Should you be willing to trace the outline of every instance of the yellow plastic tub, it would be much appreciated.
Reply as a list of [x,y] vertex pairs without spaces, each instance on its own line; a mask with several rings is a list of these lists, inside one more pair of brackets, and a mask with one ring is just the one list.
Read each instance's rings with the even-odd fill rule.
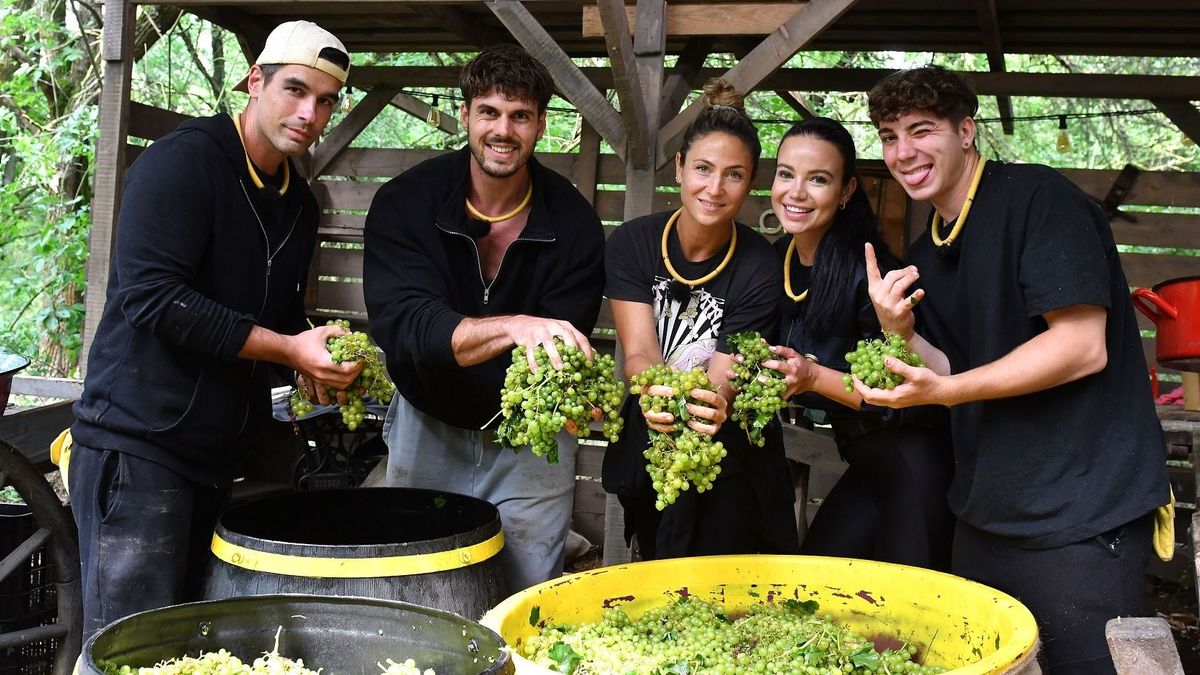
[[[598,620],[607,607],[620,606],[634,618],[646,610],[673,601],[682,593],[723,604],[728,613],[739,613],[752,604],[785,599],[818,600],[821,613],[880,643],[880,638],[917,644],[924,663],[941,666],[958,675],[1014,672],[1033,662],[1039,634],[1032,614],[1017,600],[995,589],[951,575],[913,567],[852,559],[805,556],[744,556],[688,558],[637,563],[602,568],[546,582],[511,596],[486,613],[480,622],[498,633],[515,650],[545,625],[585,623]],[[516,655],[517,674],[547,674],[552,672]]]

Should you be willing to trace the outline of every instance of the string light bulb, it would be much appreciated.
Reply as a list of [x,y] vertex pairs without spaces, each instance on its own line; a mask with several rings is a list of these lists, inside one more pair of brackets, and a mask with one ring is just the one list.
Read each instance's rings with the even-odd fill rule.
[[435,93],[432,97],[432,102],[426,120],[429,125],[436,127],[440,126],[441,122],[441,112],[439,108],[439,95]]
[[1063,153],[1068,152],[1071,148],[1070,140],[1067,131],[1067,120],[1066,115],[1059,115],[1059,132],[1056,143],[1056,148],[1058,152]]

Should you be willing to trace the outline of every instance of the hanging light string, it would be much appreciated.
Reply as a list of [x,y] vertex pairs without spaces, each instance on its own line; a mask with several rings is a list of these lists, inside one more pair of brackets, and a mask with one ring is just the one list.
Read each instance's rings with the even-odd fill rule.
[[[1162,114],[1158,108],[1144,108],[1142,109],[1088,112],[1068,113],[1053,113],[1034,115],[1003,117],[973,117],[977,123],[1018,122],[1057,121],[1061,118],[1072,119],[1086,119],[1109,118]],[[400,89],[405,93],[416,97],[430,100],[435,108],[440,98],[455,102],[464,102],[462,96],[441,91],[435,92],[420,90]],[[750,118],[755,124],[769,124],[790,125],[796,121],[790,118]],[[549,106],[545,109],[550,112],[573,114],[580,114],[577,108]],[[874,125],[870,120],[840,120],[843,125]]]

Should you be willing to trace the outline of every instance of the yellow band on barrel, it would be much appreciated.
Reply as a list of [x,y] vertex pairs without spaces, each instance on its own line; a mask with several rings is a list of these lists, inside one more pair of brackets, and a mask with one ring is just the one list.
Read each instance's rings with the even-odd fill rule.
[[409,555],[366,558],[339,558],[305,557],[258,551],[230,543],[214,533],[211,550],[216,557],[234,566],[246,569],[294,576],[320,578],[367,578],[414,575],[457,569],[481,562],[496,555],[503,548],[504,538],[502,530],[491,538],[471,546],[440,552]]

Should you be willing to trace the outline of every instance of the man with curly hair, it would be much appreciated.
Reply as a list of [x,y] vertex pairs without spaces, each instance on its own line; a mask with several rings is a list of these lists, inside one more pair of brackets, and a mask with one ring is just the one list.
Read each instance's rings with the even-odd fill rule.
[[[1169,500],[1162,433],[1155,415],[1140,338],[1111,229],[1102,211],[1088,196],[1050,167],[985,160],[976,147],[977,96],[961,77],[934,65],[895,73],[878,83],[869,94],[870,115],[881,139],[885,164],[912,198],[932,203],[931,226],[909,250],[909,266],[880,276],[872,251],[867,251],[870,292],[884,330],[903,335],[929,366],[916,369],[889,357],[884,365],[907,380],[888,392],[855,384],[867,402],[894,407],[934,404],[950,406],[957,471],[947,498],[959,520],[953,546],[952,571],[1012,594],[1031,609],[1040,626],[1045,668],[1054,674],[1113,672],[1103,630],[1108,619],[1142,613],[1144,569],[1152,552],[1153,512]],[[923,333],[914,332],[913,305],[923,300]]]

